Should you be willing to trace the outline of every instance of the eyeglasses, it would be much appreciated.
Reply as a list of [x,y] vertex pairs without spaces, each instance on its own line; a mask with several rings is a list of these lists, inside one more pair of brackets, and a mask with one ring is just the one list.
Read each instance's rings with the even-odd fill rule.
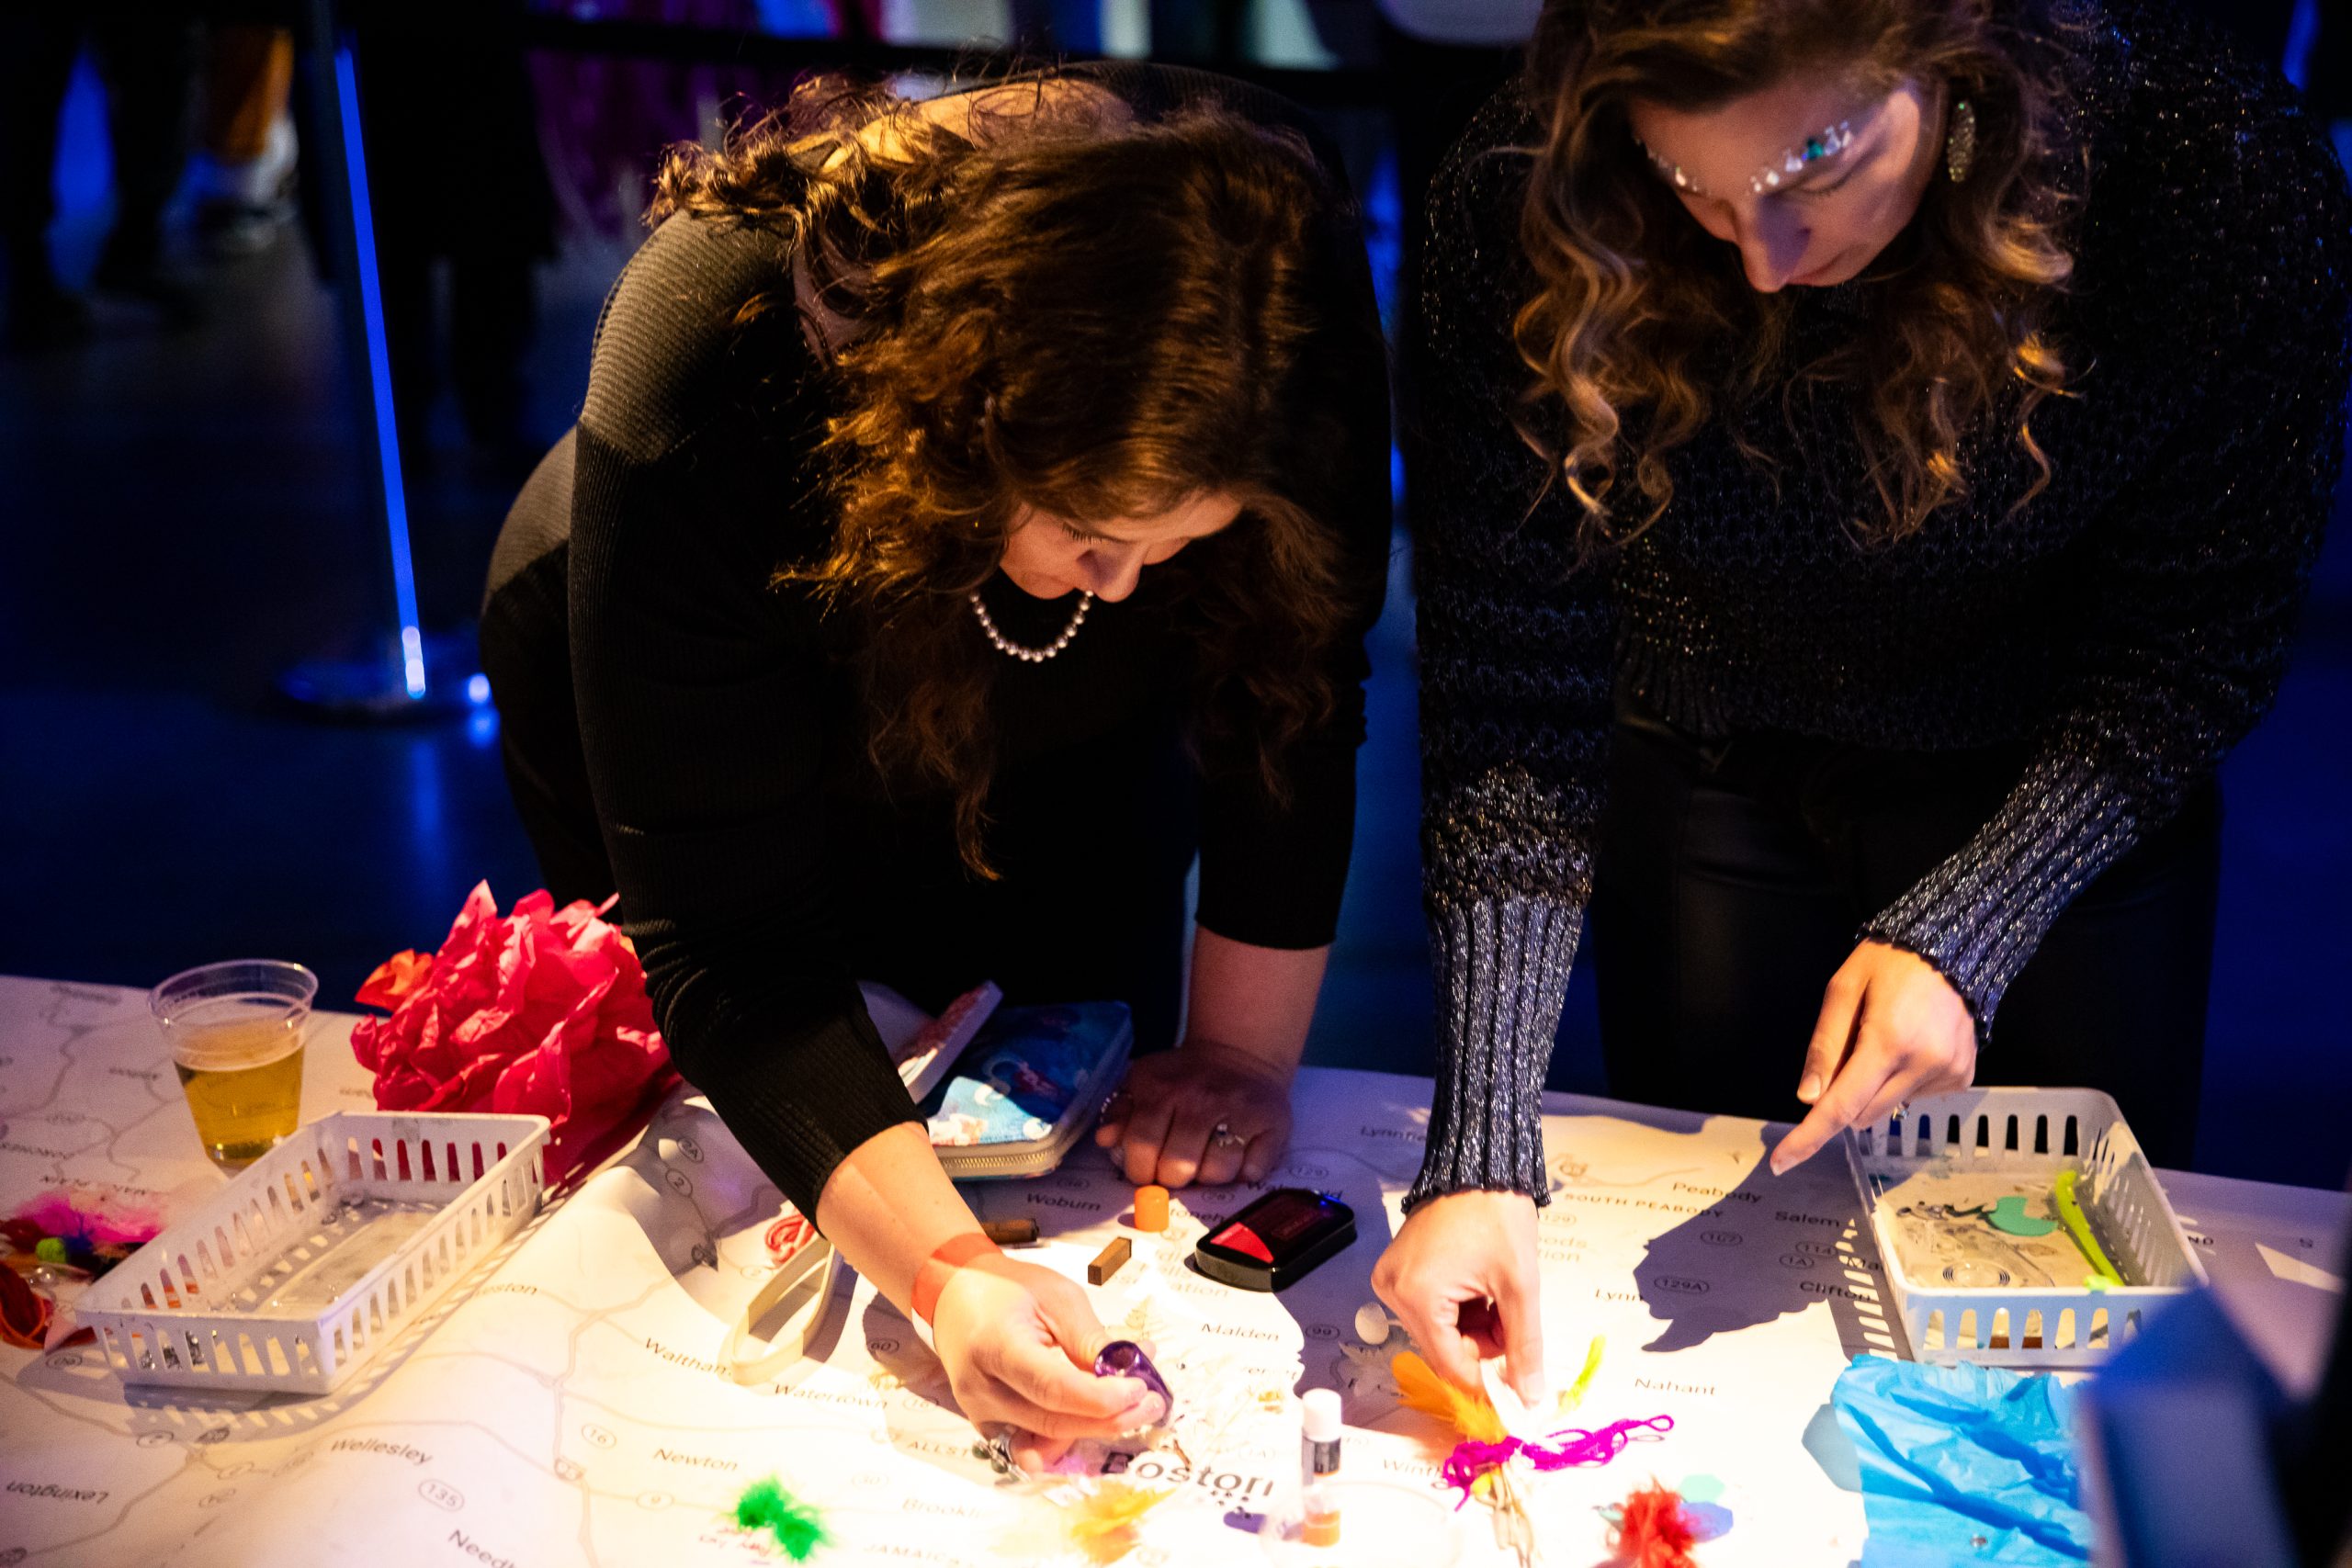
[[[1846,151],[1856,139],[1850,120],[1843,120],[1786,149],[1779,157],[1762,166],[1747,182],[1751,194],[1761,195],[1775,190],[1815,162]],[[1702,197],[1712,194],[1680,165],[1667,159],[1635,134],[1634,141],[1654,166],[1679,190]]]

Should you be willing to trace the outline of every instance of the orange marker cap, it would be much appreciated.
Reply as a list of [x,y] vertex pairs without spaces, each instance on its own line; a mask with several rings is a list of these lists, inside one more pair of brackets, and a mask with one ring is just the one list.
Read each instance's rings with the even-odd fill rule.
[[1154,1184],[1139,1187],[1136,1191],[1134,1203],[1135,1229],[1145,1232],[1164,1232],[1170,1224],[1170,1193],[1165,1187]]

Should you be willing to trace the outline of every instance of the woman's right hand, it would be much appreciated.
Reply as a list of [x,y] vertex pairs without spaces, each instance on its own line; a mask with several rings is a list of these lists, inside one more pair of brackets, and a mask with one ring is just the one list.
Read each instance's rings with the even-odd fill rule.
[[984,1240],[975,1217],[945,1175],[921,1123],[910,1120],[871,1136],[838,1165],[819,1198],[819,1227],[902,1314],[927,1315],[936,1349],[961,1410],[977,1427],[1017,1427],[1013,1458],[1026,1470],[1053,1462],[1079,1436],[1112,1437],[1143,1424],[1137,1405],[1157,1402],[1136,1379],[1095,1379],[1093,1362],[1108,1337],[1080,1286],[1050,1270],[1007,1258]]
[[1471,1190],[1430,1199],[1412,1211],[1375,1266],[1371,1279],[1376,1293],[1398,1316],[1436,1372],[1466,1390],[1480,1387],[1479,1361],[1498,1354],[1505,1357],[1505,1378],[1525,1404],[1535,1407],[1546,1395],[1541,1319],[1535,1204],[1521,1192]]
[[1096,1318],[1081,1288],[1052,1270],[994,1254],[959,1267],[941,1289],[933,1315],[933,1340],[960,1409],[980,1429],[1008,1424],[1020,1429],[1012,1448],[1015,1463],[1032,1471],[1052,1464],[1080,1437],[1114,1438],[1146,1423],[1155,1413],[1159,1399],[1137,1379],[1095,1377],[1093,1361],[1110,1337]]

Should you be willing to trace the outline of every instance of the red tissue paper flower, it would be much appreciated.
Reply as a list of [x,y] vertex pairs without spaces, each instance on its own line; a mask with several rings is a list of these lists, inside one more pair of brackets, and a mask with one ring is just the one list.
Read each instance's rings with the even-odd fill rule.
[[627,935],[600,917],[612,907],[579,900],[559,909],[544,889],[526,896],[503,918],[486,881],[472,889],[437,954],[401,952],[375,971],[356,994],[359,1003],[390,1010],[390,1017],[368,1016],[353,1028],[352,1042],[356,1059],[375,1074],[375,1100],[379,1110],[541,1114],[554,1123],[546,1163],[551,1185],[582,1161],[601,1137],[678,1081],[653,1019],[640,964]]

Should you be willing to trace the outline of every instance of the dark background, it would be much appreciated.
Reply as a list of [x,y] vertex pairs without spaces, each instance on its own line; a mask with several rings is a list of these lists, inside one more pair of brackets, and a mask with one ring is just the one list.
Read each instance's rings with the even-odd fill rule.
[[[391,725],[322,721],[277,695],[278,677],[319,655],[375,658],[393,620],[385,536],[364,482],[373,448],[354,414],[338,303],[297,222],[252,254],[211,258],[178,226],[167,263],[203,304],[201,322],[173,330],[143,305],[100,298],[89,342],[0,360],[0,972],[143,986],[191,964],[251,953],[299,958],[322,976],[322,1004],[338,1007],[390,952],[436,945],[468,888],[485,877],[503,904],[538,884],[500,775],[491,709]],[[582,394],[594,310],[637,235],[630,220],[659,144],[708,128],[736,93],[773,102],[792,78],[775,59],[692,62],[586,53],[560,9],[511,12],[503,43],[476,39],[484,6],[452,11],[446,39],[383,39],[363,69],[384,252],[409,268],[401,366],[411,520],[425,622],[464,639],[498,522],[530,457],[568,425]],[[2224,874],[2199,1168],[2228,1174],[2336,1187],[2352,1161],[2352,1066],[2341,980],[2352,922],[2352,556],[2346,489],[2278,707],[2227,763]],[[1367,4],[1002,6],[930,0],[928,42],[956,43],[960,25],[1087,53],[1149,30],[1157,53],[1263,72],[1323,109],[1352,163],[1385,303],[1408,240],[1402,221],[1434,152],[1504,56],[1414,40]],[[1418,887],[1411,615],[1401,533],[1390,607],[1377,632],[1355,867],[1309,1060],[1426,1074],[1431,1013]],[[103,78],[85,58],[64,102],[52,248],[60,276],[78,287],[103,243],[112,200]],[[908,6],[841,13],[819,0],[639,0],[602,15],[697,25],[681,52],[741,37],[756,22],[889,42]],[[449,326],[466,288],[515,288],[512,407],[458,406],[481,333]],[[2340,37],[2312,48],[2290,3],[2232,9],[2251,47],[2280,59],[2294,40],[2323,112],[2344,113]],[[516,220],[490,285],[459,275],[483,259],[449,254],[452,211],[438,195],[460,180]],[[1589,990],[1578,976],[1554,1068],[1555,1087],[1602,1092]]]

